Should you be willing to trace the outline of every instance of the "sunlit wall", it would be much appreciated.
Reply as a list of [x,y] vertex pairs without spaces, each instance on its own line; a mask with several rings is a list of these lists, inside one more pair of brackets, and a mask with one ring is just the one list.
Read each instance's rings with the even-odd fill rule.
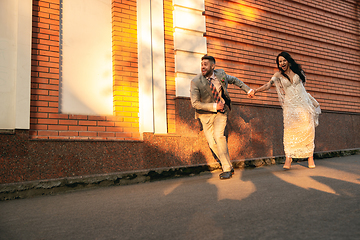
[[189,97],[190,95],[190,82],[195,76],[201,72],[200,68],[201,58],[203,55],[207,53],[207,46],[206,39],[203,35],[206,31],[205,15],[202,14],[205,9],[205,5],[203,0],[196,0],[192,1],[186,0],[173,0],[174,8],[174,27],[175,31],[174,36],[175,61],[176,81],[176,96]]
[[138,62],[139,80],[139,102],[140,132],[167,133],[166,100],[165,71],[164,40],[163,7],[163,0],[137,0],[138,22],[138,48],[139,58]]
[[31,65],[31,30],[32,8],[32,0],[1,0],[0,3],[0,129],[29,129],[30,125],[30,87]]
[[60,75],[60,112],[68,114],[101,115],[113,115],[113,92],[112,88],[113,84],[112,71],[112,29],[111,0],[61,0],[61,19],[60,26],[61,30],[60,47],[61,58]]

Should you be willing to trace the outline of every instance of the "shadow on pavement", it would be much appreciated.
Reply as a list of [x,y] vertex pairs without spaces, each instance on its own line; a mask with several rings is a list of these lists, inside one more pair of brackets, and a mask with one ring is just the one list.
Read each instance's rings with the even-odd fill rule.
[[221,181],[218,177],[219,172],[200,176],[126,186],[118,186],[59,195],[0,202],[0,239],[357,239],[360,235],[360,187],[359,156],[317,161],[316,169],[308,169],[301,163],[295,163],[290,171],[284,171],[280,165],[267,166],[249,170],[236,170],[233,179]]

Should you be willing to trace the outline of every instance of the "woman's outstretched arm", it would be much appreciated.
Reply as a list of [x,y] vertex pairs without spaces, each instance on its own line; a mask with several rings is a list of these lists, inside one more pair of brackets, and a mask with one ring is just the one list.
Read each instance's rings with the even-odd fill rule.
[[259,92],[265,91],[271,88],[272,84],[270,80],[269,82],[258,88],[254,90],[255,92],[255,94]]
[[275,73],[274,75],[269,82],[254,90],[255,92],[255,94],[259,92],[265,91],[271,88],[271,87],[274,83],[275,79],[277,79],[279,74],[280,73]]

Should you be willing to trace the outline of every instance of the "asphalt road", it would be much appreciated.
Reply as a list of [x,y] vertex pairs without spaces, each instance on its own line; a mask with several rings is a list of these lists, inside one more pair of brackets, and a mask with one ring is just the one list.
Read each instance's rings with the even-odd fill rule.
[[305,162],[294,163],[290,171],[284,171],[281,165],[276,165],[244,170],[237,169],[231,180],[219,180],[218,176],[219,172],[205,174],[198,176],[125,186],[119,186],[61,194],[54,196],[45,196],[28,199],[5,201],[0,202],[0,239],[113,239],[262,239],[360,239],[360,154],[346,157],[316,160],[317,168],[308,170]]

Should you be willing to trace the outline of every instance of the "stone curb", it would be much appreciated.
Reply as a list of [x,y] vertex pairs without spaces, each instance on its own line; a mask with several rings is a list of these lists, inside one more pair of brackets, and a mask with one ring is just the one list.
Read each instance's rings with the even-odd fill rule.
[[[148,182],[156,181],[175,178],[198,175],[222,169],[219,164],[202,164],[204,165],[184,166],[167,168],[151,169],[140,171],[136,171],[96,175],[43,180],[5,184],[0,184],[0,201],[26,198],[44,195],[52,195],[79,190],[92,189],[102,187],[125,185]],[[238,160],[232,161],[233,167],[241,169],[258,167],[277,164],[284,164],[285,156],[278,156],[276,157],[264,158],[245,160]],[[354,155],[360,154],[360,149],[350,149],[346,150],[314,153],[314,158],[319,159],[336,157]],[[303,161],[303,159],[298,159],[295,161]]]

